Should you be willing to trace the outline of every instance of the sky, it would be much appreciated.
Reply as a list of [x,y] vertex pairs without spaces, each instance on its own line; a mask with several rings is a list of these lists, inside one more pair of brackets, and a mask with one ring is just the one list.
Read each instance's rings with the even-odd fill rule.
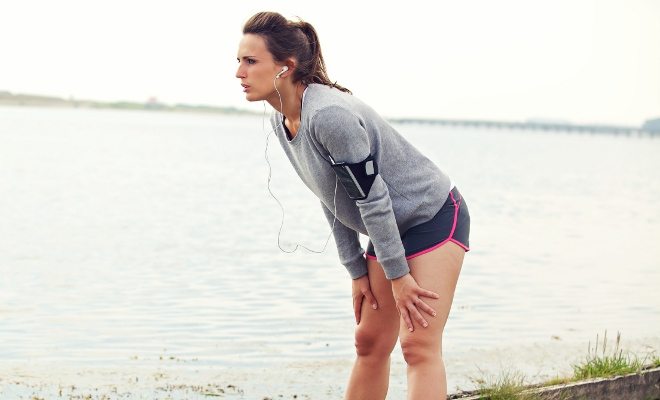
[[236,75],[236,55],[244,22],[257,11],[276,11],[290,19],[301,18],[315,25],[331,79],[348,88],[386,118],[408,117],[516,121],[538,119],[639,126],[647,119],[660,117],[660,0],[519,0],[403,1],[395,2],[334,0],[326,3],[294,0],[271,1],[165,0],[58,0],[0,0],[0,89],[14,92],[111,101],[145,101],[152,96],[167,104],[183,103],[238,107],[262,112],[262,102],[247,103]]

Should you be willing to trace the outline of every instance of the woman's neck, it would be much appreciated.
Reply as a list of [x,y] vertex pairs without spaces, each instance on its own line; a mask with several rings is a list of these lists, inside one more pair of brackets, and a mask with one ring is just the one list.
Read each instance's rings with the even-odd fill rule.
[[278,88],[280,95],[277,94],[277,91],[267,100],[272,107],[284,115],[284,116],[290,123],[299,124],[301,116],[303,91],[304,92],[307,86],[301,83],[298,83],[294,85],[278,85]]

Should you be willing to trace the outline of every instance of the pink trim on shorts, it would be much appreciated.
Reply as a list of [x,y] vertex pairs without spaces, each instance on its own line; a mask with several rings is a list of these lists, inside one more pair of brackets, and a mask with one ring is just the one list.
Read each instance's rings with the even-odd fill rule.
[[455,200],[452,192],[450,190],[450,196],[454,204],[455,208],[454,219],[452,229],[449,236],[450,240],[452,238],[456,228],[458,212],[459,211],[460,203],[457,204]]
[[[452,228],[449,237],[441,242],[429,248],[425,249],[421,251],[405,257],[407,261],[408,260],[419,256],[434,250],[440,247],[446,243],[450,241],[462,247],[465,251],[469,251],[469,247],[465,245],[457,240],[453,238],[457,222],[458,214],[460,206],[460,201],[458,204],[455,200],[452,192],[450,191],[450,195],[455,207],[454,219]],[[369,254],[365,253],[367,259],[377,260],[377,257]]]
[[469,251],[469,247],[466,246],[457,240],[452,238],[449,238],[427,249],[423,250],[419,252],[406,257],[407,260],[411,259],[424,254],[433,250],[443,245],[448,242],[452,242],[458,245],[466,251]]

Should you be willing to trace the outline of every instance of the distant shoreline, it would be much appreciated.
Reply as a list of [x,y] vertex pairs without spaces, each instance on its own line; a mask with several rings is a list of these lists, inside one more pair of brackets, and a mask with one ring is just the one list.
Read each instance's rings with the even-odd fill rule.
[[256,113],[251,111],[239,109],[234,107],[220,107],[205,105],[195,105],[180,103],[172,105],[159,102],[155,99],[151,99],[143,103],[126,101],[106,102],[71,98],[67,99],[61,97],[13,93],[6,91],[0,91],[0,106],[4,105],[11,106],[32,106],[62,108],[114,109],[125,110],[142,110],[157,111],[180,112],[193,112],[223,114],[242,114],[251,115]]
[[[531,120],[514,122],[506,121],[445,119],[431,118],[386,118],[389,122],[401,124],[426,124],[485,129],[529,130],[536,131],[551,131],[575,133],[604,134],[647,136],[660,136],[660,118],[647,120],[642,126],[623,126],[602,124],[573,124],[567,121]],[[0,91],[0,106],[31,106],[61,108],[105,109],[203,113],[227,115],[260,115],[260,113],[234,107],[222,107],[206,105],[178,103],[173,105],[162,103],[153,98],[143,103],[126,101],[106,102],[49,96],[26,94],[15,94],[8,91]]]

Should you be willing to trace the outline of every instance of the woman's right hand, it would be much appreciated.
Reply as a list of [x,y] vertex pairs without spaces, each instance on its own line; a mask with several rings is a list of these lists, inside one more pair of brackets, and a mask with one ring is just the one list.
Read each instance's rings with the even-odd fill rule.
[[368,274],[359,278],[352,280],[352,294],[355,318],[358,325],[361,319],[361,310],[363,301],[365,298],[375,311],[378,307],[376,299],[371,291],[370,286]]

